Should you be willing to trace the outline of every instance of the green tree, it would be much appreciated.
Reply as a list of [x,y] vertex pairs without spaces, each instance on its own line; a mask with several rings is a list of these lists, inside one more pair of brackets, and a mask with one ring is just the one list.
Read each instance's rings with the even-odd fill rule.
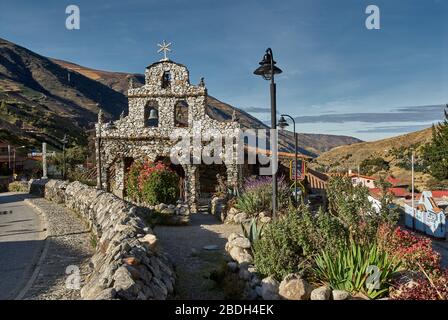
[[423,151],[423,157],[428,171],[431,175],[437,179],[441,180],[448,179],[448,103],[444,112],[445,118],[442,122],[432,127],[432,139],[429,143],[424,146]]

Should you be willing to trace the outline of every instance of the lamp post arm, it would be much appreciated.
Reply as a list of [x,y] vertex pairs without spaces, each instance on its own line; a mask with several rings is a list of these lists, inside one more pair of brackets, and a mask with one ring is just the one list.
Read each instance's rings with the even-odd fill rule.
[[289,118],[292,121],[293,125],[293,129],[295,145],[295,175],[294,173],[295,183],[294,181],[295,188],[294,193],[295,191],[295,196],[296,206],[298,203],[297,187],[298,175],[297,169],[298,163],[298,137],[296,131],[296,124],[294,118],[287,114],[283,114],[280,116]]

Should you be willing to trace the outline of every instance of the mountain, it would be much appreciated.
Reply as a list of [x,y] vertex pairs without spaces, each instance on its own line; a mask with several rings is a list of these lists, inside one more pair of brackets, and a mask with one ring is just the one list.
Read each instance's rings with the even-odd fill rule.
[[0,139],[35,145],[39,141],[46,141],[51,145],[55,146],[59,145],[58,140],[66,133],[79,143],[86,143],[87,139],[85,129],[91,127],[96,120],[98,110],[97,103],[105,107],[106,116],[115,117],[119,115],[128,102],[123,94],[112,89],[108,86],[76,72],[71,72],[49,59],[6,40],[0,39]]
[[[396,157],[397,152],[402,153],[412,147],[417,150],[419,146],[423,145],[430,141],[432,137],[432,132],[431,128],[422,130],[394,137],[371,142],[364,142],[336,147],[327,152],[325,152],[315,159],[315,167],[327,168],[331,171],[346,171],[350,168],[356,172],[358,166],[364,159],[381,157],[388,162],[390,167],[389,173],[402,180],[410,181],[410,171],[403,168],[398,165],[400,160]],[[424,185],[425,181],[429,179],[429,175],[424,175],[420,173],[416,173],[417,185]]]
[[[6,40],[0,38],[0,140],[7,140],[14,144],[37,146],[44,141],[54,148],[60,148],[60,139],[67,133],[75,143],[86,144],[97,118],[98,104],[102,107],[109,119],[117,118],[123,111],[127,112],[127,92],[130,77],[137,84],[144,84],[144,75],[96,70],[58,59],[47,58]],[[327,135],[299,134],[299,152],[313,157],[324,151],[343,144],[359,142],[356,138]],[[207,113],[213,118],[219,120],[230,120],[234,110],[243,128],[268,128],[265,124],[246,112],[209,96],[208,98]],[[289,131],[279,133],[279,144],[281,151],[291,151],[295,148],[293,136]]]

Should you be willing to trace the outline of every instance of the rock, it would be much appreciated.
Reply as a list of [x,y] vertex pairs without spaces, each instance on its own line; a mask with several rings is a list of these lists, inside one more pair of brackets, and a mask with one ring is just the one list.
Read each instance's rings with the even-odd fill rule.
[[333,290],[332,292],[333,300],[347,300],[350,296],[350,295],[347,291],[341,290]]
[[156,251],[158,248],[158,241],[157,237],[153,234],[147,234],[143,237],[138,239],[140,240],[139,241],[145,245],[151,250]]
[[169,215],[174,215],[175,213],[175,208],[172,208],[168,207],[163,209],[159,212],[162,214]]
[[312,286],[304,279],[300,276],[296,274],[288,274],[283,280],[280,284],[279,291],[279,295],[283,298],[289,300],[309,300],[312,290]]
[[161,212],[163,210],[168,207],[166,204],[162,203],[155,205],[154,209],[157,211]]
[[244,268],[240,268],[239,273],[239,278],[243,280],[247,281],[249,280],[251,276],[250,272],[246,269]]
[[267,277],[262,280],[261,291],[261,295],[264,300],[278,300],[280,299],[279,292],[279,283],[272,277]]
[[95,300],[110,300],[115,299],[116,295],[116,290],[113,288],[107,288],[99,293],[95,298]]
[[256,286],[255,289],[255,291],[259,297],[262,297],[262,286]]
[[234,222],[240,224],[238,223],[243,223],[247,218],[247,214],[243,212],[236,214],[233,219]]
[[229,209],[228,214],[229,215],[233,215],[233,216],[239,213],[238,209],[235,208],[233,207]]
[[228,262],[227,265],[228,269],[232,272],[235,272],[238,268],[238,264],[235,262]]
[[243,263],[252,263],[253,261],[253,257],[248,253],[246,249],[243,249],[239,247],[232,247],[229,253],[232,258],[240,264]]
[[131,256],[131,257],[124,258],[123,261],[124,264],[131,266],[140,264],[140,260],[136,258]]
[[231,233],[228,237],[228,242],[230,242],[235,239],[241,237],[241,235],[236,233]]
[[114,281],[114,285],[113,287],[116,291],[117,295],[122,298],[128,300],[132,300],[136,299],[139,291],[134,280],[133,279],[131,273],[124,267],[118,268],[113,277]]
[[249,240],[250,239],[248,239],[244,237],[240,236],[241,237],[236,238],[231,241],[230,240],[230,245],[233,246],[239,247],[245,249],[249,249],[251,248],[251,244]]
[[263,223],[269,223],[273,220],[272,219],[271,217],[262,217],[261,219],[260,217],[260,222]]
[[234,215],[230,214],[228,214],[225,219],[225,222],[228,223],[233,223],[234,221]]
[[329,287],[325,286],[322,286],[315,289],[311,292],[311,297],[310,295],[311,300],[330,300],[332,291],[331,290]]

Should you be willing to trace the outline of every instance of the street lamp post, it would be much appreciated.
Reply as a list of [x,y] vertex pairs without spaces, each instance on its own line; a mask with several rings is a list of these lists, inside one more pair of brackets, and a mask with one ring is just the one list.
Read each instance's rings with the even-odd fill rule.
[[282,130],[289,125],[288,123],[284,117],[288,118],[292,121],[293,125],[293,129],[295,144],[295,162],[294,166],[295,170],[294,178],[295,180],[294,184],[295,188],[295,198],[296,206],[298,203],[298,195],[297,190],[298,174],[297,170],[298,164],[298,137],[296,131],[296,124],[294,118],[289,115],[285,114],[282,114],[279,120],[278,125]]
[[273,191],[272,198],[272,205],[273,217],[275,217],[277,210],[277,188],[278,190],[277,180],[278,153],[276,131],[277,124],[276,115],[276,91],[275,74],[279,74],[283,71],[281,69],[275,66],[276,62],[274,60],[273,53],[270,47],[266,51],[262,61],[258,63],[261,65],[254,71],[254,74],[261,76],[266,80],[271,81],[270,86],[271,108],[271,128],[275,134],[275,138],[270,140],[275,142],[271,146],[273,167],[272,178],[272,187]]
[[14,147],[13,158],[13,179],[16,180],[16,149],[21,149],[27,147],[25,146],[21,146],[19,147]]

